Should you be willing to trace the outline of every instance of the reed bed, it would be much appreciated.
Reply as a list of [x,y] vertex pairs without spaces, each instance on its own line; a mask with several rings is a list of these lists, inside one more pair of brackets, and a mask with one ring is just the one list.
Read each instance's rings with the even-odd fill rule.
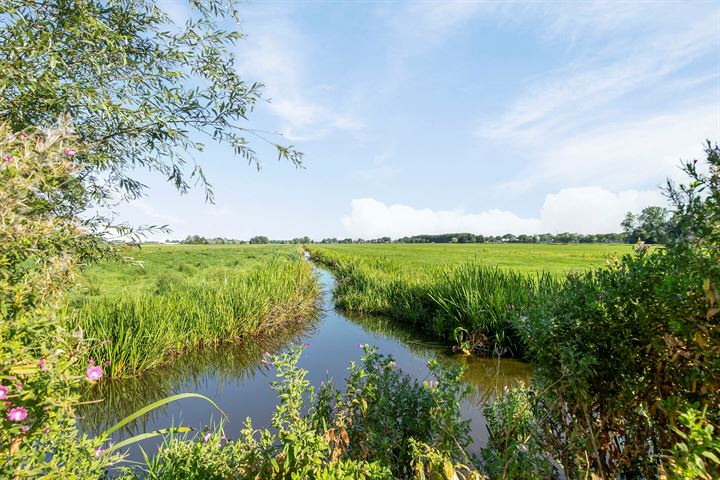
[[301,258],[299,252],[290,248],[237,246],[230,248],[202,247],[157,247],[138,256],[146,262],[143,267],[128,265],[106,265],[86,274],[84,292],[73,298],[67,308],[72,326],[81,328],[89,346],[88,358],[98,363],[105,363],[105,373],[113,377],[132,376],[165,363],[175,355],[202,346],[276,334],[294,323],[309,320],[315,313],[320,292],[310,265]]
[[394,319],[409,323],[465,351],[523,357],[526,345],[516,327],[530,309],[551,299],[562,284],[562,277],[547,272],[521,273],[471,261],[447,266],[425,265],[411,265],[392,259],[342,253],[327,248],[314,246],[309,248],[314,259],[332,269],[338,280],[334,294],[336,306],[352,311],[389,316]]

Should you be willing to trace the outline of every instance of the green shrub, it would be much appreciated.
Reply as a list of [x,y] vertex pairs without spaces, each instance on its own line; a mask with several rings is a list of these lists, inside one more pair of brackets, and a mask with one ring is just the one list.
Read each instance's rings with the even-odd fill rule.
[[78,388],[84,380],[85,364],[80,361],[86,345],[81,338],[69,334],[59,313],[64,288],[73,281],[73,267],[102,253],[104,248],[98,238],[82,231],[75,215],[84,207],[87,197],[75,175],[76,170],[71,161],[76,145],[66,125],[58,130],[34,133],[14,133],[0,123],[0,401],[0,468],[3,478],[70,478],[99,476],[102,466],[112,462],[112,458],[95,454],[98,443],[78,434],[75,423],[74,406],[78,400]]
[[668,458],[669,470],[672,478],[683,479],[692,479],[711,480],[720,476],[720,438],[716,432],[717,427],[709,423],[706,416],[706,410],[700,411],[690,408],[678,416],[678,427],[672,427],[679,439],[670,450]]
[[[684,165],[691,182],[686,186],[669,186],[668,193],[675,205],[675,220],[681,227],[679,238],[662,248],[649,249],[640,243],[633,254],[625,256],[608,267],[581,275],[570,276],[557,296],[540,305],[517,325],[527,342],[530,357],[536,367],[534,380],[539,391],[538,406],[544,413],[542,424],[547,449],[572,478],[591,472],[604,478],[635,477],[656,478],[665,467],[668,452],[684,439],[677,429],[681,416],[689,408],[707,408],[707,422],[717,424],[720,413],[720,333],[718,310],[720,279],[720,192],[718,188],[720,163],[719,148],[708,145],[708,174],[702,174],[694,162]],[[707,456],[704,460],[708,468],[717,468]]]
[[488,444],[482,449],[483,470],[492,478],[512,479],[522,480],[555,478],[556,473],[537,441],[537,422],[533,411],[534,401],[531,392],[520,386],[512,388],[505,386],[503,392],[497,392],[494,400],[487,404],[484,409],[488,432]]
[[373,349],[368,349],[362,366],[352,364],[344,393],[339,392],[332,384],[326,384],[321,388],[313,420],[318,429],[323,425],[335,425],[333,436],[343,450],[343,457],[366,460],[379,460],[382,464],[391,466],[396,475],[406,476],[410,474],[411,456],[410,438],[445,453],[454,461],[465,460],[464,448],[470,443],[469,422],[461,419],[458,402],[468,394],[467,387],[461,384],[462,370],[458,367],[443,370],[434,360],[428,363],[429,375],[436,379],[419,383],[400,370],[391,357],[380,355]]
[[428,374],[438,378],[420,383],[397,369],[392,359],[367,348],[362,365],[352,365],[346,388],[343,392],[326,383],[316,392],[306,379],[306,371],[296,366],[302,348],[295,348],[279,356],[266,356],[278,367],[277,381],[272,382],[280,401],[271,422],[274,431],[253,429],[251,420],[247,419],[241,437],[235,441],[226,441],[221,430],[201,434],[193,439],[168,439],[143,470],[127,471],[126,478],[175,479],[337,479],[452,478],[457,472],[467,478],[479,478],[463,448],[469,441],[468,423],[460,420],[458,396],[462,394],[459,369],[444,370],[431,361]]

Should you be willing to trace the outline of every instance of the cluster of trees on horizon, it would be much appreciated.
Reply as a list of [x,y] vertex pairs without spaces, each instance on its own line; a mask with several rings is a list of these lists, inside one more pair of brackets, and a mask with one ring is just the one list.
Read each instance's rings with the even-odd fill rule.
[[638,214],[628,213],[621,224],[623,233],[580,234],[571,232],[515,235],[509,233],[502,235],[486,235],[467,233],[423,234],[403,237],[396,239],[386,236],[372,239],[354,238],[325,238],[320,241],[316,241],[307,236],[284,240],[274,240],[264,236],[255,236],[246,241],[219,237],[207,238],[197,235],[189,235],[183,240],[168,240],[164,243],[197,244],[310,244],[314,243],[329,244],[392,243],[519,243],[529,244],[606,243],[636,243],[640,241],[650,244],[662,244],[675,237],[677,228],[676,223],[666,208],[651,206],[644,209]]

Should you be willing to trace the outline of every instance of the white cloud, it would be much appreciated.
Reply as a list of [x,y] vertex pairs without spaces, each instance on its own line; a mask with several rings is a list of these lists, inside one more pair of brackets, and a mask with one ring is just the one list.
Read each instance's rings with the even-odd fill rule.
[[603,233],[619,231],[621,221],[627,211],[638,211],[649,205],[662,205],[666,202],[658,191],[642,191],[628,190],[615,193],[596,186],[563,189],[556,193],[546,196],[538,218],[525,218],[506,210],[491,209],[477,213],[471,213],[460,210],[433,210],[428,208],[420,209],[404,205],[388,205],[371,198],[354,199],[351,203],[351,213],[340,219],[348,234],[354,237],[369,238],[388,236],[394,238],[417,234],[433,234],[459,232],[467,232],[486,235],[514,234],[553,233],[568,231],[580,233]]
[[268,109],[285,122],[282,132],[287,138],[294,141],[320,138],[333,129],[352,130],[363,128],[364,123],[349,112],[341,111],[334,106],[330,106],[323,98],[331,86],[323,85],[312,87],[313,83],[308,78],[308,66],[312,65],[311,49],[303,35],[282,15],[274,12],[270,20],[259,17],[254,19],[252,28],[237,54],[240,61],[239,70],[258,79],[265,84],[264,93],[270,100]]
[[159,220],[168,224],[181,224],[186,223],[174,216],[163,213],[159,211],[150,205],[143,199],[139,198],[129,202],[128,205],[139,211],[145,216],[150,218]]
[[447,211],[415,208],[403,205],[387,205],[372,198],[352,199],[350,215],[343,218],[342,222],[348,233],[354,237],[370,238],[384,236],[389,236],[395,238],[407,235],[426,233],[472,232],[485,234],[496,233],[499,227],[505,233],[536,232],[539,228],[539,221],[534,219],[523,219],[508,211],[490,210],[476,214],[459,211]]
[[[597,115],[591,115],[616,100],[640,88],[647,89],[657,86],[659,82],[706,54],[719,50],[717,16],[711,16],[684,31],[667,33],[623,44],[609,49],[590,61],[586,60],[558,69],[545,79],[538,81],[515,101],[509,111],[478,129],[478,134],[486,138],[528,141],[544,141],[550,134],[568,133],[592,122]],[[695,96],[702,97],[703,93],[691,92]],[[706,76],[705,72],[699,76]]]
[[664,205],[666,201],[659,190],[642,191],[632,190],[627,190],[614,193],[603,188],[595,186],[579,187],[562,189],[557,193],[546,195],[540,214],[541,230],[549,232],[560,232],[597,233],[616,232],[620,230],[620,223],[627,211],[636,212],[649,205]]
[[560,140],[549,140],[544,144],[533,145],[534,163],[517,178],[503,186],[516,191],[522,191],[544,182],[559,182],[563,184],[573,184],[598,183],[608,188],[619,190],[653,182],[659,185],[666,177],[677,178],[680,172],[678,168],[680,161],[703,156],[703,140],[720,138],[720,104],[711,102],[712,96],[707,103],[698,107],[689,107],[670,113],[652,115],[638,119],[601,126]]

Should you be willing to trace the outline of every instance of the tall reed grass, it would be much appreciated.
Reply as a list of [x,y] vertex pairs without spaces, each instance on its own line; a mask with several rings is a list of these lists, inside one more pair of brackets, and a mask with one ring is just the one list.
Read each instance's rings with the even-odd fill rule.
[[475,262],[462,263],[444,267],[428,265],[408,265],[395,260],[334,252],[329,249],[309,247],[312,257],[333,270],[337,277],[334,301],[338,307],[363,313],[385,315],[412,324],[448,342],[453,343],[462,350],[522,357],[525,350],[525,344],[515,325],[534,304],[548,301],[558,290],[563,280],[546,272],[527,274],[491,267]]
[[[278,252],[261,251],[259,257],[238,246],[231,257],[240,261],[235,265],[213,259],[198,266],[192,255],[184,255],[183,247],[162,247],[177,250],[168,256],[167,251],[157,250],[160,261],[151,254],[147,265],[133,274],[126,271],[135,267],[107,267],[105,272],[89,272],[88,277],[105,284],[92,286],[82,295],[76,296],[68,305],[68,315],[73,326],[81,328],[90,345],[89,355],[96,362],[107,362],[105,373],[113,377],[132,376],[168,361],[173,355],[204,345],[238,341],[244,338],[275,334],[293,322],[305,321],[314,315],[319,294],[319,288],[309,264],[296,252],[285,250]],[[115,281],[124,275],[130,283],[120,289]],[[132,283],[134,277],[139,286]]]

